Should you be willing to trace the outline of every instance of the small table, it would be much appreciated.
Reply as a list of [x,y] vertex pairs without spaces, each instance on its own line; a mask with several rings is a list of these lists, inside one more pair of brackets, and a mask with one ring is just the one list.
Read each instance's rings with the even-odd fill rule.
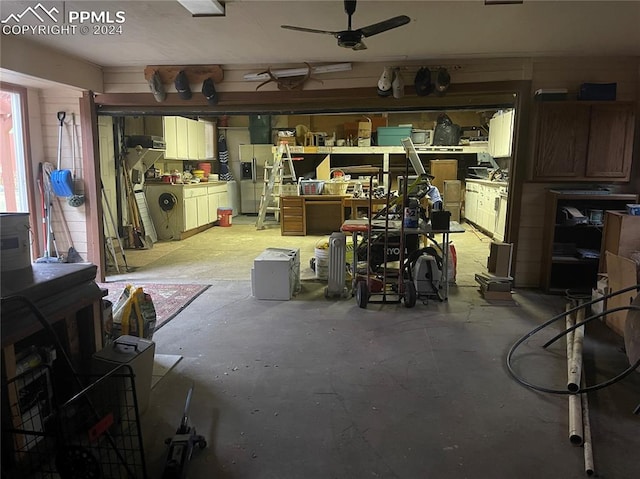
[[[433,230],[430,223],[425,224],[422,220],[418,228],[404,228],[404,235],[415,234],[430,235],[442,234],[443,253],[442,280],[444,283],[442,301],[448,301],[449,283],[448,279],[449,235],[452,233],[462,233],[466,230],[457,222],[451,221],[448,230]],[[353,240],[353,279],[354,283],[356,279],[357,263],[357,239],[359,235],[369,232],[369,219],[353,219],[347,220],[342,224],[341,231],[352,234]],[[377,231],[384,230],[385,226],[385,219],[371,220],[371,225],[372,231]],[[398,220],[389,220],[389,232],[401,232],[401,222]]]

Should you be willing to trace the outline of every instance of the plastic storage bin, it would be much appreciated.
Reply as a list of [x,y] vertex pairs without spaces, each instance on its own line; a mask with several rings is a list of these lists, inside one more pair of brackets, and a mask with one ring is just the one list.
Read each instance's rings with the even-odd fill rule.
[[377,127],[377,144],[380,146],[402,146],[401,140],[412,136],[412,127]]

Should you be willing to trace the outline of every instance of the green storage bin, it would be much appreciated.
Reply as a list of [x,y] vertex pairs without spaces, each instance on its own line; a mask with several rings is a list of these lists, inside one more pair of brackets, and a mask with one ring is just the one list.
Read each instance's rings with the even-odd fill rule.
[[411,137],[412,127],[377,127],[377,142],[378,146],[402,146],[401,140],[405,138]]

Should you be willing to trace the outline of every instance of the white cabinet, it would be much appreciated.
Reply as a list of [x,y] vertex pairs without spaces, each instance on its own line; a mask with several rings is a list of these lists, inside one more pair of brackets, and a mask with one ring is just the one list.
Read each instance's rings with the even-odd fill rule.
[[474,223],[478,223],[478,185],[475,183],[467,183],[466,186],[464,202],[465,206],[465,219]]
[[218,207],[224,207],[228,206],[228,193],[226,185],[217,185],[213,186],[208,186],[207,191],[208,205],[209,213],[208,211],[209,218],[209,222],[212,223],[218,221],[217,213]]
[[203,160],[207,158],[207,143],[205,122],[202,122],[178,116],[168,116],[163,118],[165,147],[165,158],[169,159],[188,160]]
[[496,219],[494,238],[499,241],[504,241],[506,225],[507,202],[507,198],[506,194],[500,194],[498,202],[498,209]]
[[188,158],[192,160],[204,160],[206,157],[205,132],[205,123],[203,122],[191,120],[187,120],[187,132]]
[[217,214],[217,210],[220,205],[219,198],[217,194],[210,194],[207,196],[208,202],[208,221],[211,223],[218,221]]
[[489,126],[489,139],[488,146],[489,154],[495,158],[510,157],[512,153],[513,136],[513,132],[515,113],[514,109],[498,111],[490,121]]
[[177,117],[163,117],[163,128],[165,144],[165,155],[164,155],[166,159],[177,159],[178,157],[177,144],[178,146],[177,131]]
[[506,192],[507,184],[503,182],[493,182],[486,180],[473,180],[467,179],[465,189],[465,219],[473,223],[490,235],[503,239],[506,221],[506,207],[507,199]]
[[198,225],[197,200],[194,196],[194,198],[184,198],[183,204],[184,224],[184,231],[197,228]]
[[[217,210],[219,206],[227,206],[227,184],[223,182],[218,184],[180,185],[166,185],[159,183],[147,183],[145,187],[145,193],[151,216],[159,238],[165,240],[176,240],[183,239],[199,231],[198,228],[205,227],[217,221]],[[160,199],[163,194],[168,194],[175,198],[175,204],[168,210],[162,208]]]

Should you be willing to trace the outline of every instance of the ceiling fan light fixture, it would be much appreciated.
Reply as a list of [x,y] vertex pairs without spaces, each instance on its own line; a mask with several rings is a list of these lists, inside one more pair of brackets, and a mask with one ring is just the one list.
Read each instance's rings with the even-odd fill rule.
[[194,17],[215,16],[225,16],[225,8],[224,4],[216,0],[177,0],[180,4],[190,12]]

